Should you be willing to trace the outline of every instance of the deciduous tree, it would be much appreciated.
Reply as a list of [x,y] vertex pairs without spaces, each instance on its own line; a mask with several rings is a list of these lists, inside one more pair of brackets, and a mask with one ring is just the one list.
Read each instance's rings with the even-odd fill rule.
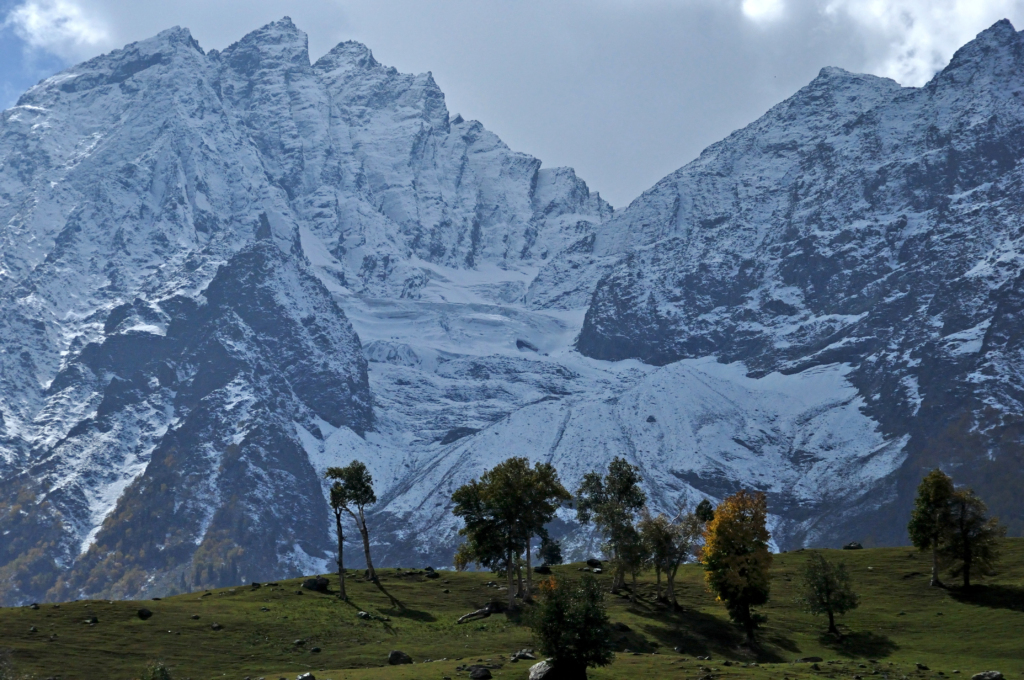
[[598,583],[593,577],[585,576],[579,580],[548,580],[541,584],[542,601],[532,618],[532,627],[541,652],[552,659],[555,669],[555,677],[567,680],[586,680],[588,667],[606,666],[613,661],[612,640],[608,617],[603,602],[603,595]]
[[829,623],[828,632],[840,638],[838,629],[835,624],[835,616],[844,614],[856,608],[860,601],[852,587],[846,566],[843,562],[834,563],[826,559],[822,554],[815,552],[810,555],[803,574],[803,583],[804,593],[801,600],[809,613],[816,615],[827,615]]
[[917,495],[908,528],[908,532],[913,545],[922,551],[932,551],[932,561],[931,585],[941,587],[939,558],[943,540],[950,532],[952,519],[951,506],[954,490],[952,478],[936,468],[922,480],[918,487]]
[[764,617],[754,615],[750,608],[767,603],[770,591],[770,571],[772,556],[769,547],[770,535],[766,527],[767,505],[765,494],[742,491],[725,499],[715,510],[714,519],[706,526],[702,556],[706,585],[726,606],[731,618],[743,627],[750,642],[754,642],[754,630]]
[[617,456],[610,462],[606,476],[596,472],[586,473],[576,493],[578,520],[584,524],[594,523],[605,536],[615,570],[612,591],[616,592],[623,587],[628,566],[627,562],[634,552],[630,544],[639,537],[634,525],[638,514],[646,505],[646,494],[640,487],[641,479],[638,468]]
[[[365,517],[365,508],[377,502],[372,483],[372,477],[363,463],[359,461],[353,461],[346,467],[329,467],[325,474],[326,478],[333,480],[331,504],[333,509],[335,503],[353,518],[361,534],[369,579],[375,583],[379,582],[372,562],[368,529]],[[339,563],[340,559],[341,538],[339,536]],[[334,488],[338,488],[336,500]],[[340,533],[340,519],[338,525]]]
[[950,565],[950,574],[962,577],[964,589],[971,588],[971,576],[991,573],[992,567],[998,556],[998,539],[1006,535],[1006,528],[1000,526],[996,518],[988,518],[986,505],[971,489],[955,491],[950,503],[950,522],[940,551]]

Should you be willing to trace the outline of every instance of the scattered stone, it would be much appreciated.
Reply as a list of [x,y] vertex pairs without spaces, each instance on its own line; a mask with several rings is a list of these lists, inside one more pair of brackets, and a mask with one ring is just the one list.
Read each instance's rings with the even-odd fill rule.
[[357,617],[361,619],[368,620],[372,619],[372,617],[368,612],[362,611],[357,612]]
[[215,631],[219,631],[223,629],[223,627],[218,623],[215,623],[211,624],[211,629]]
[[200,616],[197,614],[193,614],[190,618],[194,620],[196,620],[200,619]]
[[412,658],[407,654],[401,651],[393,650],[388,654],[388,665],[399,665],[412,664],[413,662]]
[[653,423],[657,422],[655,416],[651,415],[649,415],[646,420],[647,423]]
[[37,603],[33,603],[29,605],[29,608],[33,610],[37,610],[39,609],[39,605]]
[[602,568],[594,568],[592,571],[592,573],[597,574],[602,574],[603,572]]
[[154,597],[150,599],[153,601],[159,601],[162,599],[159,597]]
[[472,680],[489,680],[493,677],[491,671],[487,667],[481,666],[470,666],[469,678]]
[[436,572],[432,571],[424,573],[424,576],[429,579],[439,579],[441,575]]
[[314,648],[311,648],[310,652],[314,654],[317,654],[321,652],[321,648],[317,647],[312,647]]
[[859,542],[853,541],[843,546],[842,550],[860,550],[864,548]]
[[305,645],[306,641],[303,639],[297,639],[293,641],[293,645],[298,646],[300,646]]
[[915,665],[918,670],[928,671],[930,669],[927,665],[920,663],[916,663]]
[[428,566],[423,570],[426,572],[433,572],[435,571],[432,566]]
[[153,613],[152,611],[146,608],[140,608],[137,613],[138,618],[145,621],[152,617]]
[[31,633],[35,633],[39,631],[38,630],[37,627],[33,626],[32,625],[29,629],[30,634]]
[[269,608],[264,606],[259,609],[264,612],[270,611],[269,610]]
[[445,588],[447,589],[443,589],[442,593],[445,594],[450,594],[450,589]]
[[94,616],[84,619],[84,623],[89,624],[97,624],[98,622],[98,618]]
[[988,671],[977,673],[972,676],[971,680],[1003,680],[1003,675],[1001,672],[992,670],[994,671]]
[[255,589],[261,588],[262,586],[260,583],[256,582],[252,582],[251,585],[252,588]]
[[806,657],[796,659],[795,663],[814,663],[821,662],[824,660],[820,657],[814,656]]
[[316,680],[315,676],[312,673],[308,672],[297,676],[296,680]]

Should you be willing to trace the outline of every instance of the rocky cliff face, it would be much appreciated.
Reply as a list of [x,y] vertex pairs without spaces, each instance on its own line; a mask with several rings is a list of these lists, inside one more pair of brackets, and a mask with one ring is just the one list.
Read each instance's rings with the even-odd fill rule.
[[904,541],[902,519],[921,471],[941,463],[962,482],[975,485],[1016,533],[1024,527],[1024,513],[1006,489],[1020,484],[1022,373],[1020,346],[1022,195],[1024,140],[1024,38],[1003,20],[956,53],[949,66],[923,88],[902,88],[887,80],[825,68],[810,85],[751,125],[706,150],[700,158],[660,182],[607,224],[597,239],[597,252],[627,253],[603,269],[577,343],[584,355],[613,361],[632,357],[657,364],[713,354],[725,362],[742,361],[755,377],[774,371],[798,375],[813,367],[839,363],[852,367],[848,378],[865,400],[863,410],[890,436],[909,436],[908,459],[896,475],[898,491],[881,512],[849,529],[885,542]]

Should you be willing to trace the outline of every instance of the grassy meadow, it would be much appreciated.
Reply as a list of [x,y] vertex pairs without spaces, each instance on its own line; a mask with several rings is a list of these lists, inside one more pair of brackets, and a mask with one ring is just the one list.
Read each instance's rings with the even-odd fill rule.
[[[142,602],[86,601],[0,609],[0,648],[10,648],[18,677],[120,680],[141,677],[149,662],[164,661],[175,680],[287,678],[311,671],[318,680],[439,680],[469,677],[462,666],[479,663],[492,664],[495,679],[526,680],[531,661],[508,662],[512,651],[534,647],[530,629],[519,616],[494,615],[487,619],[456,626],[456,618],[507,594],[487,582],[503,580],[491,574],[442,572],[437,580],[383,568],[382,584],[403,606],[395,606],[369,582],[348,578],[349,603],[332,595],[300,590],[301,578],[256,588],[247,585]],[[928,587],[929,557],[907,547],[827,552],[830,559],[846,560],[861,600],[861,608],[840,619],[841,642],[824,634],[828,621],[803,613],[798,602],[801,569],[809,550],[775,555],[771,602],[760,610],[768,616],[756,650],[745,647],[742,634],[728,620],[724,608],[704,590],[700,565],[684,565],[676,582],[681,611],[672,612],[655,600],[654,573],[642,578],[635,606],[625,597],[606,595],[611,621],[626,624],[630,632],[616,632],[618,651],[613,665],[591,671],[590,678],[733,678],[786,680],[811,677],[891,680],[966,677],[983,670],[1000,670],[1007,679],[1024,678],[1024,539],[1006,539],[998,574],[984,580],[969,594]],[[414,665],[387,667],[387,652],[398,649],[412,655]],[[554,567],[556,577],[578,577],[580,564]],[[793,661],[814,655],[825,660],[816,666]],[[136,615],[143,606],[154,614],[146,621]],[[374,615],[371,620],[358,617],[360,610]],[[596,577],[610,586],[610,574]],[[328,575],[333,591],[338,576]]]

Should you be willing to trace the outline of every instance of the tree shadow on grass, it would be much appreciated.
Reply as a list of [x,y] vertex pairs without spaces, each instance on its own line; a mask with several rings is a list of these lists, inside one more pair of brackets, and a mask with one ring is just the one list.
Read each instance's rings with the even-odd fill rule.
[[1024,611],[1024,588],[999,585],[976,585],[967,590],[961,588],[948,590],[950,596],[964,604],[1020,611]]
[[850,658],[883,658],[889,656],[899,649],[899,645],[886,636],[867,631],[847,632],[840,639],[827,632],[820,635],[818,640],[821,645],[840,655]]
[[[650,620],[649,624],[643,626],[643,632],[655,638],[660,645],[678,650],[685,656],[746,656],[764,663],[778,663],[785,660],[779,653],[765,645],[791,650],[797,649],[794,642],[772,631],[762,631],[758,634],[759,642],[753,647],[748,646],[744,633],[735,625],[713,615],[687,608],[671,611],[661,607],[655,608],[650,606],[641,599],[629,609],[634,615]],[[640,640],[634,640],[632,635],[619,637],[620,644],[639,644]],[[631,647],[635,651],[647,651]]]
[[416,610],[403,607],[399,609],[381,609],[380,612],[390,617],[407,619],[412,621],[425,622],[436,622],[437,618],[429,612]]

